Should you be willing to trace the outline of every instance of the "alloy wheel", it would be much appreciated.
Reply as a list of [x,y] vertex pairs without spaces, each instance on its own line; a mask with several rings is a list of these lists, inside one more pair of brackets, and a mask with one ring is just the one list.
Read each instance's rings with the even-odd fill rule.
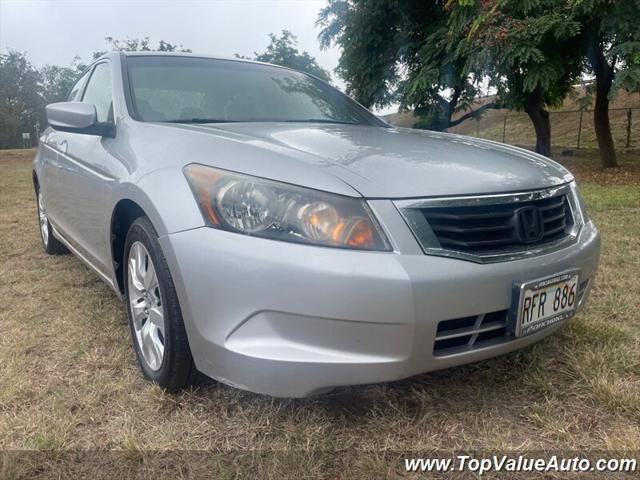
[[137,343],[143,359],[149,369],[156,371],[161,368],[165,349],[165,330],[163,304],[156,271],[149,252],[141,242],[137,241],[132,244],[129,253],[127,273],[129,305]]

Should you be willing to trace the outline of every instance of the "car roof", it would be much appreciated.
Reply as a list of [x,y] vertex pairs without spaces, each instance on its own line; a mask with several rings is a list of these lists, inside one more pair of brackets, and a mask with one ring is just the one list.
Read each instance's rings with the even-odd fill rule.
[[202,54],[187,52],[170,52],[148,51],[113,51],[107,53],[95,60],[92,64],[104,58],[111,58],[114,56],[135,57],[152,56],[179,57],[202,58],[207,59],[232,61],[269,66],[296,71],[285,66],[243,58],[218,55]]

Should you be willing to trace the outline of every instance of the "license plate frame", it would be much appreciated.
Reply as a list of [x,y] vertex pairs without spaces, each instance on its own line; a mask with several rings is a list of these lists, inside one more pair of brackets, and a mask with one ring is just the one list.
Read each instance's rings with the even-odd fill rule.
[[[578,291],[580,283],[580,269],[573,269],[537,279],[525,282],[515,282],[513,286],[512,303],[507,324],[508,331],[516,338],[524,337],[545,329],[551,326],[568,319],[576,314],[578,302]],[[545,292],[553,288],[558,288],[558,284],[574,284],[575,288],[573,302],[569,308],[564,308],[550,315],[543,315],[542,317],[524,322],[524,300],[529,292]],[[528,312],[531,318],[532,313]]]

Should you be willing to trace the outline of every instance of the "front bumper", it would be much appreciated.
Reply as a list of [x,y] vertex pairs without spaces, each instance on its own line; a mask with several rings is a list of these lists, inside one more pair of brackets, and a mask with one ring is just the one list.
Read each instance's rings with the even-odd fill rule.
[[592,222],[584,225],[575,244],[558,251],[532,258],[502,263],[482,264],[456,259],[424,255],[408,229],[388,202],[378,201],[373,206],[384,226],[394,232],[394,252],[366,252],[307,246],[250,237],[204,227],[163,236],[160,241],[175,282],[191,348],[197,368],[209,376],[236,387],[280,397],[302,397],[338,386],[392,381],[421,373],[485,359],[529,345],[560,328],[560,324],[529,336],[448,355],[433,355],[438,322],[444,320],[500,311],[510,308],[513,284],[552,275],[570,269],[580,269],[581,282],[595,277],[600,253],[600,237]]

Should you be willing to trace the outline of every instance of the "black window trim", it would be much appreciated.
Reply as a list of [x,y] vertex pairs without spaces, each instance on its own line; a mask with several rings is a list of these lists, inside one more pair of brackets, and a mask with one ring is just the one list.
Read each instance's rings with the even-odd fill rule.
[[[76,81],[72,85],[68,91],[65,96],[65,101],[76,101],[74,100],[70,100],[69,97],[71,93],[78,83],[84,79],[84,83],[79,90],[79,92],[83,91],[84,87],[86,84],[88,79],[91,75],[92,67],[93,69],[93,64],[84,70],[83,70]],[[85,75],[87,78],[85,79]]]
[[140,116],[135,103],[133,100],[133,92],[132,83],[130,78],[130,74],[127,62],[129,56],[124,54],[125,53],[120,53],[121,64],[122,68],[123,90],[124,90],[125,102],[129,116],[134,120],[139,122],[143,122]]
[[[102,58],[92,64],[90,68],[90,74],[86,82],[82,87],[82,92],[80,96],[80,101],[83,102],[87,87],[89,84],[97,67],[102,64],[107,64],[109,69],[109,73],[111,73],[111,61],[107,58]],[[113,83],[110,79],[110,84],[111,90],[110,94],[111,98],[111,107],[106,122],[99,122],[115,125],[114,102],[113,87]]]

